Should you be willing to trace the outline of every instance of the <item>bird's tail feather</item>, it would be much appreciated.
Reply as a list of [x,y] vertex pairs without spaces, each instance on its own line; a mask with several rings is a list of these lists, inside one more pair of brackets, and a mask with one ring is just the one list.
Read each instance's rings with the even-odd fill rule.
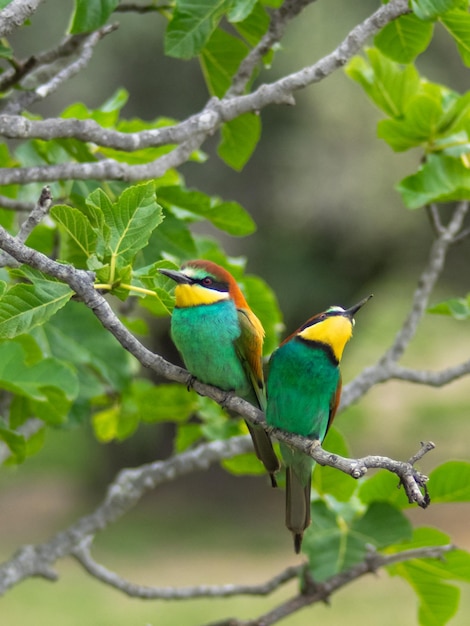
[[275,453],[269,436],[265,430],[261,427],[250,423],[246,421],[253,443],[256,455],[263,464],[270,475],[272,486],[277,488],[277,484],[275,474],[280,468],[280,463]]
[[294,546],[296,554],[300,553],[304,530],[309,526],[311,521],[310,508],[311,484],[311,468],[308,474],[301,479],[292,466],[286,466],[286,526],[292,532],[294,539]]

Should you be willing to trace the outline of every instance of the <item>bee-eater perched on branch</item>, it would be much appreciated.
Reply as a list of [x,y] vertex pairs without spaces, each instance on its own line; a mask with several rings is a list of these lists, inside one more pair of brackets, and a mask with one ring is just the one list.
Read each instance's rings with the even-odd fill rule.
[[[336,413],[341,395],[341,375],[339,367],[345,345],[351,339],[354,323],[354,314],[369,300],[370,296],[349,309],[333,306],[310,319],[284,341],[271,356],[267,381],[267,399],[266,420],[271,426],[306,437],[323,441]],[[281,443],[281,452],[286,468],[286,527],[293,532],[295,553],[300,553],[303,533],[310,523],[310,506],[311,480],[314,463],[313,459],[285,443]]]
[[[195,260],[184,263],[178,272],[161,268],[160,272],[177,282],[175,293],[176,302],[171,321],[171,336],[189,372],[202,382],[236,394],[264,411],[266,406],[262,360],[262,348],[264,337],[264,330],[259,320],[251,309],[232,275],[222,267],[210,261]],[[279,463],[268,434],[262,427],[247,423],[256,454],[270,474],[272,485],[276,486],[275,473],[279,468]]]

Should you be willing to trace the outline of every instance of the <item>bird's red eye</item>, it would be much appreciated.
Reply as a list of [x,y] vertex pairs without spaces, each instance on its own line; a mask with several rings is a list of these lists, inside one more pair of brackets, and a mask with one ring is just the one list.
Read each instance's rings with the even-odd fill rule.
[[211,278],[210,277],[206,277],[202,280],[202,284],[205,286],[211,286],[213,282]]

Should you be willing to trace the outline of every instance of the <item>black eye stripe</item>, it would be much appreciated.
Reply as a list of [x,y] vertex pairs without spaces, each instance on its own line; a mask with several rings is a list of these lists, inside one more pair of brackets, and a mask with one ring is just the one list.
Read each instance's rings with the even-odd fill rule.
[[[206,288],[222,292],[229,292],[229,287],[228,283],[216,280],[211,277],[206,276],[200,279],[193,279],[194,282]],[[209,278],[210,284],[208,281]]]

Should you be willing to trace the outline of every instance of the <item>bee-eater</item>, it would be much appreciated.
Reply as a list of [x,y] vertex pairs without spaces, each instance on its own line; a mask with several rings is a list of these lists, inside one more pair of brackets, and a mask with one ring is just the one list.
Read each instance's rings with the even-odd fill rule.
[[[171,336],[189,372],[202,382],[236,394],[264,411],[266,404],[262,363],[262,348],[264,337],[264,330],[259,320],[251,309],[232,275],[223,268],[213,262],[202,260],[195,260],[184,263],[178,272],[160,268],[160,272],[176,282],[175,296],[176,300],[171,321]],[[261,426],[251,424],[247,421],[247,425],[253,441],[255,452],[270,474],[272,485],[276,486],[275,473],[279,468],[279,463],[268,434]]]
[[[369,300],[369,296],[348,310],[335,305],[308,320],[296,331],[284,340],[271,356],[267,381],[267,398],[266,419],[269,425],[302,436],[323,441],[336,413],[341,395],[341,383],[340,363],[345,345],[351,339],[354,323],[354,314]],[[286,526],[293,533],[295,553],[300,553],[303,533],[310,523],[310,504],[311,480],[314,463],[312,458],[286,444],[281,442],[281,452],[286,468]]]

